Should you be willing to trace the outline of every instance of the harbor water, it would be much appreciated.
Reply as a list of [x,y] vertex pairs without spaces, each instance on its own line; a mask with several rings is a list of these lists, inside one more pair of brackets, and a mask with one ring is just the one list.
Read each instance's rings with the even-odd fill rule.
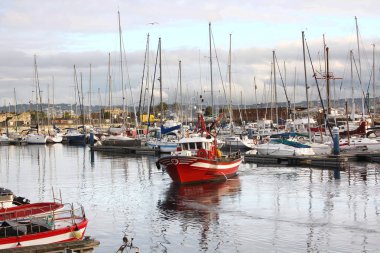
[[152,156],[132,156],[108,154],[97,152],[92,155],[88,147],[67,146],[60,144],[53,145],[0,146],[0,186],[10,189],[17,195],[29,198],[32,202],[52,201],[52,187],[57,195],[61,190],[63,202],[79,203],[84,206],[89,222],[86,234],[100,241],[100,245],[95,252],[115,252],[120,247],[124,233],[133,238],[133,244],[140,248],[140,252],[377,252],[380,247],[380,165],[373,163],[352,163],[347,171],[341,172],[303,167],[267,166],[245,163],[240,166],[238,176],[225,182],[184,186],[174,185],[165,171],[158,169],[155,164],[157,158]]

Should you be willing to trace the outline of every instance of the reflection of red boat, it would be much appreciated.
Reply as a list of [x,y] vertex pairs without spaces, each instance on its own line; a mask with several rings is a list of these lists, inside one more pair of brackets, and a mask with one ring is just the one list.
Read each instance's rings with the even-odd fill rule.
[[[160,158],[157,163],[162,165],[166,170],[174,182],[181,183],[189,183],[224,180],[236,175],[242,159],[239,152],[227,156],[223,156],[217,146],[217,139],[215,135],[213,139],[204,137],[198,138],[188,138],[190,141],[183,142],[179,142],[181,150],[177,154]],[[206,132],[208,136],[212,136],[206,129],[202,114],[199,118],[200,130],[201,133]],[[190,149],[194,148],[198,151],[196,155],[192,155]]]
[[[24,217],[20,219],[16,219],[0,221],[0,249],[8,249],[12,248],[37,245],[78,240],[83,238],[88,222],[84,213],[83,208],[75,209],[72,207],[66,210],[54,211],[49,212],[44,215]],[[15,212],[14,217],[20,217]]]
[[[182,211],[199,209],[199,211],[205,211],[207,210],[198,205],[194,205],[193,203],[197,203],[206,206],[213,206],[218,205],[221,200],[222,196],[232,196],[237,194],[241,189],[241,185],[240,180],[237,176],[236,178],[222,182],[213,182],[201,184],[181,185],[173,183],[167,191],[167,195],[165,200],[159,203],[159,208],[165,211],[175,210],[178,211]],[[197,214],[193,213],[198,217]]]

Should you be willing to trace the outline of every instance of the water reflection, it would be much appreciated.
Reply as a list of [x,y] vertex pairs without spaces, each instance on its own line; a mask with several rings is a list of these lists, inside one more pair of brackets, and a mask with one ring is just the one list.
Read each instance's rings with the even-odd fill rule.
[[199,249],[207,250],[209,238],[209,234],[213,233],[210,229],[211,226],[219,223],[219,217],[221,213],[221,204],[225,198],[231,199],[232,198],[238,197],[241,191],[241,183],[239,177],[237,177],[223,182],[219,182],[191,185],[180,185],[172,183],[164,196],[164,200],[159,200],[157,205],[165,219],[172,221],[175,220],[180,222],[181,231],[186,232],[189,228],[196,228],[200,227],[198,237],[199,245]]

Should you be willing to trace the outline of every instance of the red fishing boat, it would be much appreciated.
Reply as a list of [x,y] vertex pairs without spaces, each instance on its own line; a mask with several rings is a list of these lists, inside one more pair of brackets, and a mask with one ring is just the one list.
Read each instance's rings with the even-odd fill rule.
[[[65,242],[77,240],[81,240],[83,238],[88,222],[87,218],[86,218],[82,207],[76,209],[70,204],[68,209],[57,211],[52,210],[52,211],[44,215],[34,216],[35,215],[14,219],[8,219],[0,222],[0,249],[7,249],[45,244],[60,242]],[[18,217],[21,215],[17,215],[17,211],[13,215],[14,217]]]
[[[202,115],[200,114],[197,128],[199,129],[200,137],[184,138],[179,141],[180,149],[176,152],[172,153],[172,155],[163,157],[157,161],[157,166],[162,165],[174,182],[181,183],[191,183],[212,181],[225,180],[236,175],[242,160],[239,152],[232,153],[228,155],[222,155],[220,150],[217,147],[217,141],[216,134],[211,134],[212,126],[210,129],[210,133],[206,128],[205,123]],[[216,122],[220,120],[220,118],[212,125],[216,125]],[[201,136],[205,133],[206,137]],[[195,149],[196,154],[193,153]]]

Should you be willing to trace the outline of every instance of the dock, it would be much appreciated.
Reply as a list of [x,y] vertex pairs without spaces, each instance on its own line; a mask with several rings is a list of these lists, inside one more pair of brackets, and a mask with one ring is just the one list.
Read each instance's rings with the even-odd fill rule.
[[82,240],[80,240],[69,242],[56,243],[24,247],[8,249],[0,250],[0,253],[48,253],[46,252],[53,253],[89,253],[94,252],[94,249],[99,246],[100,242],[94,239],[88,238],[90,237],[86,237]]
[[110,146],[97,145],[93,146],[90,146],[91,151],[107,152],[111,153],[126,154],[146,155],[150,155],[155,156],[160,154],[160,153],[159,149],[152,149],[148,147],[138,146],[127,147],[119,146]]
[[349,158],[346,156],[335,156],[331,155],[327,156],[279,156],[250,154],[244,156],[244,162],[250,162],[259,164],[278,165],[299,166],[303,166],[305,165],[315,167],[344,170],[348,167],[349,163]]
[[329,155],[311,156],[274,156],[270,155],[248,154],[244,155],[244,161],[248,163],[252,163],[272,165],[304,166],[318,167],[328,169],[335,169],[344,170],[349,167],[350,162],[371,162],[380,163],[380,153],[359,152],[352,154]]

